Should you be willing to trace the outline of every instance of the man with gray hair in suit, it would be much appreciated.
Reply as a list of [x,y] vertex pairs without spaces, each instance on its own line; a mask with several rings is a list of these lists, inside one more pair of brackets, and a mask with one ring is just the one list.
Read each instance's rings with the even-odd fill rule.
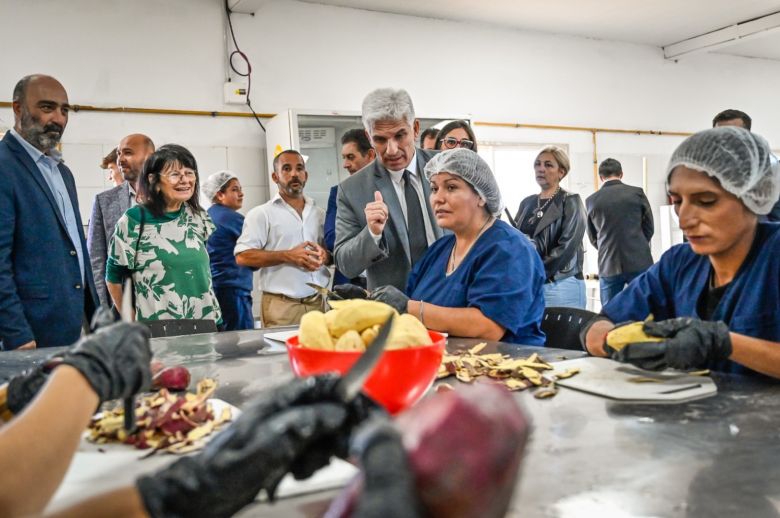
[[131,134],[122,139],[117,150],[117,163],[125,181],[118,186],[98,194],[95,199],[89,225],[87,242],[94,279],[101,305],[110,306],[111,300],[106,287],[105,276],[107,257],[107,248],[112,238],[117,221],[130,207],[136,205],[136,196],[138,181],[145,161],[155,150],[154,144],[148,136],[141,134]]
[[433,152],[414,148],[419,129],[410,95],[405,90],[382,88],[373,91],[366,96],[362,105],[363,125],[376,152],[376,160],[341,183],[338,194],[336,226],[335,261],[338,269],[350,279],[366,270],[368,289],[391,284],[401,290],[405,290],[408,276],[412,268],[429,247],[442,233],[433,215],[429,200],[430,188],[423,175],[425,164],[434,156]]

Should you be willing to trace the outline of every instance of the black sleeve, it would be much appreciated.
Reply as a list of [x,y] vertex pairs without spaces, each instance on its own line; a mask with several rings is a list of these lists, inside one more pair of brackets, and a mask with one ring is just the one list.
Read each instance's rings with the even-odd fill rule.
[[640,194],[642,202],[642,230],[644,235],[648,242],[650,241],[654,233],[654,222],[651,208],[648,200],[644,192],[640,190]]
[[586,220],[585,211],[580,196],[576,194],[567,194],[564,199],[562,227],[560,238],[554,247],[550,249],[547,255],[543,260],[547,277],[550,278],[572,259],[582,244],[586,228]]

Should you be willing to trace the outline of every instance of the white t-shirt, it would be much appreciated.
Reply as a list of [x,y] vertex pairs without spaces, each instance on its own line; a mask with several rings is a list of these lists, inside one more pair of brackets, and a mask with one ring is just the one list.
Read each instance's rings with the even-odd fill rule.
[[[306,196],[302,217],[277,193],[274,198],[264,204],[250,210],[245,217],[242,232],[234,249],[235,255],[247,250],[258,249],[272,251],[292,249],[305,241],[312,241],[322,245],[324,237],[324,224],[325,212],[314,204],[314,200]],[[315,290],[304,283],[309,282],[322,286],[328,285],[330,275],[325,265],[313,272],[288,264],[282,264],[270,267],[260,268],[260,290],[296,298],[304,298],[315,294]]]

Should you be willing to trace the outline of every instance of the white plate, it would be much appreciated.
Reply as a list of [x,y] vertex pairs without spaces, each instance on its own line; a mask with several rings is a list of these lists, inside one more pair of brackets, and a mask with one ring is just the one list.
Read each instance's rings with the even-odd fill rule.
[[[76,502],[86,497],[131,484],[140,476],[156,471],[181,457],[163,452],[144,458],[151,450],[140,450],[131,445],[119,443],[96,444],[87,440],[88,432],[85,432],[63,481],[47,509],[51,511]],[[209,399],[215,416],[219,415],[225,407],[231,408],[233,421],[241,414],[240,409],[220,399]],[[231,424],[226,422],[219,430],[202,439],[207,442]]]
[[[139,450],[130,445],[114,443],[106,444],[95,444],[88,441],[85,433],[63,481],[47,508],[46,513],[55,512],[91,496],[133,484],[139,476],[152,473],[179,459],[181,455],[160,453],[144,458],[151,450]],[[330,465],[320,470],[307,480],[297,481],[289,474],[282,480],[277,491],[277,498],[283,498],[333,489],[345,486],[358,472],[357,467],[338,459],[332,459]],[[232,409],[234,421],[240,414],[240,409],[219,399],[208,399],[216,416],[227,406]],[[206,437],[207,442],[231,424],[227,422],[220,430]]]

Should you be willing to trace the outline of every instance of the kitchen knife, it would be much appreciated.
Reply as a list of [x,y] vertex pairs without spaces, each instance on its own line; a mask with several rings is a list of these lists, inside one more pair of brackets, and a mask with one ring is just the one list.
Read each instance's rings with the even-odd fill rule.
[[[122,322],[132,322],[132,293],[133,287],[129,278],[125,281],[122,301],[122,305],[120,314]],[[124,399],[124,427],[128,434],[134,433],[136,427],[135,404],[135,397],[134,395]]]
[[349,402],[353,400],[361,390],[366,380],[374,369],[380,358],[383,352],[391,330],[395,313],[393,312],[381,327],[378,334],[366,351],[343,377],[338,383],[336,390],[338,394],[344,402]]
[[304,283],[318,292],[321,296],[326,297],[330,299],[337,300],[342,300],[342,297],[330,290],[322,286],[309,282]]

